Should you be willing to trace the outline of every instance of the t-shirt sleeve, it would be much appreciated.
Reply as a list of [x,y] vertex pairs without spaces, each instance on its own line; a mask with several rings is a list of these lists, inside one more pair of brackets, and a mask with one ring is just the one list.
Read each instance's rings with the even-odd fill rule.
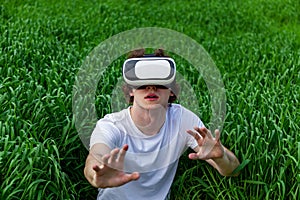
[[92,133],[90,140],[90,149],[94,144],[101,143],[107,145],[108,147],[112,149],[116,147],[119,141],[120,137],[119,138],[120,135],[119,130],[115,127],[113,123],[108,120],[104,118],[98,121]]
[[[188,130],[193,130],[195,126],[196,127],[205,127],[203,123],[199,117],[197,115],[190,111],[186,109],[183,109],[182,118],[182,120],[183,128],[185,132]],[[193,149],[197,147],[198,145],[198,144],[194,137],[186,133],[187,137],[187,146]]]

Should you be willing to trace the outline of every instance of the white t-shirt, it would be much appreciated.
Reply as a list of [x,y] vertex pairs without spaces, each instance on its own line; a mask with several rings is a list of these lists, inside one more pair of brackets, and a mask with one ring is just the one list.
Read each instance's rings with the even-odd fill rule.
[[98,200],[128,200],[132,199],[137,200],[146,200],[150,199],[157,200],[164,200],[169,191],[175,175],[179,158],[189,146],[192,150],[198,145],[195,139],[185,131],[192,129],[196,126],[200,128],[204,126],[199,117],[179,104],[172,104],[167,109],[165,122],[158,133],[152,136],[147,136],[140,131],[135,125],[131,117],[129,108],[116,113],[109,114],[99,120],[91,136],[90,147],[97,143],[104,143],[112,149],[117,148],[121,148],[124,144],[128,144],[129,148],[125,157],[124,172],[132,172],[136,171],[140,173],[140,179],[130,182],[122,186],[113,188],[99,189]]

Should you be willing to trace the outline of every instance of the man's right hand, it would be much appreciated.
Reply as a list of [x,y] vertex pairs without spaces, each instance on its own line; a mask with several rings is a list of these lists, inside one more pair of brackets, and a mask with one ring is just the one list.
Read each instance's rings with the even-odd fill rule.
[[96,159],[94,154],[90,152],[86,162],[85,171],[85,175],[88,180],[94,187],[99,188],[115,187],[120,186],[132,181],[139,179],[140,175],[138,172],[135,172],[128,174],[123,171],[124,165],[124,160],[126,152],[128,148],[128,145],[124,145],[122,149],[115,149],[101,157],[102,163],[101,163]]

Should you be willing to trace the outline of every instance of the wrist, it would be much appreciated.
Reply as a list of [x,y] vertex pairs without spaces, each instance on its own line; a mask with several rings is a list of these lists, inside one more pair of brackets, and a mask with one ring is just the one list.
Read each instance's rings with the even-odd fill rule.
[[217,157],[216,157],[212,159],[216,162],[223,162],[228,160],[228,156],[227,155],[226,150],[223,146],[223,150],[221,154],[220,152],[220,155]]

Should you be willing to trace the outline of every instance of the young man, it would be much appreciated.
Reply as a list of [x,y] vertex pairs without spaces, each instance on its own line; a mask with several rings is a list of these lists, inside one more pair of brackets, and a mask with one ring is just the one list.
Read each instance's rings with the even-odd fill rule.
[[131,52],[129,59],[125,61],[123,68],[123,78],[127,84],[126,91],[132,106],[117,113],[108,114],[104,118],[99,120],[91,136],[90,152],[87,158],[84,173],[91,185],[99,189],[98,199],[108,200],[131,199],[140,200],[147,199],[163,200],[169,198],[171,185],[175,175],[179,158],[187,148],[191,148],[196,152],[189,154],[189,158],[193,160],[199,159],[204,160],[214,167],[221,175],[230,176],[239,163],[235,155],[221,144],[219,130],[215,131],[215,138],[205,127],[202,122],[195,114],[178,104],[172,104],[178,94],[178,88],[175,81],[176,69],[175,63],[171,58],[167,57],[161,49],[157,50],[154,55],[144,55],[144,49]]

